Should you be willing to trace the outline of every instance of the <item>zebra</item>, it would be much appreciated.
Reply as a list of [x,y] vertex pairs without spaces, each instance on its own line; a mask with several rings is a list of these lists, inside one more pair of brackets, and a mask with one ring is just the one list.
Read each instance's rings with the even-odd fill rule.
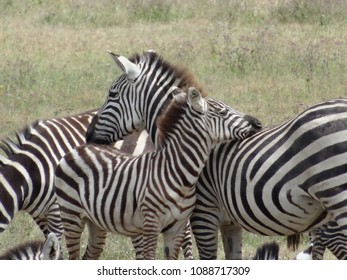
[[[257,234],[290,236],[316,228],[330,220],[335,220],[340,230],[346,235],[344,202],[338,200],[343,198],[345,188],[343,183],[346,178],[342,171],[345,167],[342,158],[346,148],[344,128],[343,124],[346,117],[346,99],[335,99],[317,104],[306,110],[294,118],[280,125],[262,131],[242,141],[222,143],[212,150],[210,157],[196,185],[197,193],[197,202],[191,218],[192,228],[197,243],[200,259],[215,259],[217,255],[217,229],[221,229],[226,257],[241,258],[242,228]],[[155,121],[160,112],[160,107],[169,97],[164,94],[158,94],[160,85],[163,88],[175,78],[175,71],[170,71],[166,63],[155,53],[136,54],[129,59],[110,53],[123,71],[123,75],[114,81],[104,104],[92,121],[87,133],[87,142],[108,143],[116,140],[131,132],[134,127],[145,125],[155,144],[157,131]],[[338,159],[336,168],[332,162]],[[256,193],[259,197],[253,194],[254,185]],[[263,193],[267,193],[270,197],[264,197]],[[324,189],[323,182],[328,185]],[[164,77],[169,77],[164,83]],[[337,186],[341,180],[341,186]]]
[[[334,195],[343,195],[343,182],[346,178],[340,172],[338,168],[343,169],[344,163],[340,156],[346,152],[346,134],[343,129],[343,124],[347,115],[347,100],[337,99],[318,104],[308,109],[291,120],[267,131],[260,132],[255,136],[238,145],[228,144],[218,146],[212,153],[223,155],[220,159],[225,165],[214,166],[212,160],[208,162],[197,184],[201,199],[205,203],[208,193],[203,191],[205,187],[212,189],[220,188],[224,197],[214,197],[215,201],[210,200],[211,205],[223,203],[223,209],[232,222],[251,232],[266,235],[288,235],[315,229],[329,220],[334,219],[340,223],[339,230],[344,228],[343,222],[344,210],[343,203],[339,205],[334,202]],[[200,213],[192,217],[193,232],[195,227],[204,215],[211,221],[210,214],[204,205],[204,209],[198,206],[195,213]],[[224,178],[211,182],[211,177],[217,169]],[[211,235],[220,221],[216,220],[215,225],[210,225]],[[228,185],[233,187],[227,190]],[[230,240],[230,246],[234,245]],[[226,161],[226,157],[231,160]]]
[[310,231],[309,235],[311,243],[309,247],[298,255],[299,256],[309,253],[309,257],[314,260],[322,260],[325,250],[328,248],[337,259],[347,259],[347,237],[342,233],[340,227],[335,221],[331,221],[314,230]]
[[[4,231],[17,213],[20,211],[26,211],[34,220],[46,237],[49,232],[53,232],[60,241],[62,234],[62,229],[59,208],[56,202],[56,195],[53,186],[53,181],[56,165],[63,155],[77,146],[85,143],[85,133],[90,122],[97,111],[98,110],[94,109],[89,111],[66,117],[35,121],[23,129],[16,133],[17,141],[5,137],[0,144],[0,149],[6,155],[0,155],[0,233]],[[123,151],[135,154],[140,154],[154,149],[153,145],[146,132],[136,132],[124,141],[120,141],[114,144]]]
[[166,259],[177,259],[179,247],[184,238],[188,219],[195,205],[195,183],[204,165],[210,150],[217,143],[230,139],[243,139],[253,131],[253,127],[246,117],[221,103],[210,98],[205,99],[197,89],[189,86],[187,94],[176,86],[168,90],[174,96],[157,123],[159,128],[158,143],[158,150],[135,157],[120,152],[107,145],[82,145],[64,156],[57,166],[55,177],[55,186],[60,208],[66,243],[70,259],[78,259],[80,255],[80,240],[84,225],[88,224],[89,232],[88,246],[83,258],[89,259],[89,250],[94,257],[97,250],[100,256],[107,232],[112,232],[132,237],[142,235],[142,243],[144,259],[155,259],[158,234],[163,231],[165,254]]
[[49,233],[44,241],[38,240],[26,242],[7,250],[4,254],[0,255],[0,260],[55,260],[62,259],[61,248],[60,242],[54,233]]

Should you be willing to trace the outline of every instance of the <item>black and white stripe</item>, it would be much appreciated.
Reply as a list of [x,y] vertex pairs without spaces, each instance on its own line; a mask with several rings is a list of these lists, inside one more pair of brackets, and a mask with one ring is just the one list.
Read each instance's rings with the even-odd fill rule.
[[248,134],[252,127],[244,116],[228,108],[221,109],[219,102],[204,99],[198,90],[190,87],[187,95],[177,88],[174,91],[174,97],[158,122],[159,129],[158,138],[158,150],[135,157],[119,152],[105,145],[82,145],[63,157],[56,170],[55,186],[59,202],[67,247],[70,259],[80,258],[80,239],[85,223],[89,229],[89,240],[84,258],[96,257],[96,250],[100,255],[108,231],[132,237],[143,236],[143,253],[145,259],[154,259],[158,235],[162,232],[164,236],[165,257],[169,259],[177,259],[179,248],[184,238],[189,217],[195,205],[195,183],[204,165],[210,150],[216,143],[230,139],[237,139],[243,134]]
[[[59,208],[56,202],[56,197],[53,185],[53,181],[56,165],[65,153],[77,146],[85,143],[85,135],[88,126],[97,110],[94,110],[67,117],[36,121],[21,131],[17,133],[17,141],[6,139],[2,140],[0,149],[8,156],[0,155],[0,232],[4,231],[12,220],[17,212],[22,210],[30,214],[45,235],[52,231],[60,240],[62,232],[62,227],[60,217]],[[116,143],[116,146],[126,152],[137,154],[154,149],[147,134],[143,132],[138,132],[128,138],[126,142],[122,141]]]
[[61,259],[62,254],[61,253],[61,248],[60,243],[58,239],[54,233],[50,233],[44,241],[38,240],[33,241],[29,241],[19,245],[7,250],[4,254],[0,255],[0,260],[56,260]]
[[[347,150],[347,132],[344,124],[347,120],[347,99],[338,99],[321,103],[311,107],[293,119],[283,124],[261,132],[239,143],[227,143],[219,145],[213,150],[204,170],[197,183],[197,206],[191,219],[193,230],[198,243],[204,245],[199,247],[200,254],[212,258],[216,258],[216,245],[217,239],[216,232],[219,226],[232,222],[251,232],[266,235],[290,235],[313,229],[334,218],[341,229],[345,228],[344,219],[346,211],[345,201],[347,176],[343,171],[346,167],[345,157]],[[214,210],[217,204],[221,210]],[[230,239],[230,246],[236,244]],[[217,170],[220,177],[215,176]]]
[[[170,99],[169,89],[175,85],[185,91],[191,86],[194,87],[204,94],[202,87],[197,82],[191,72],[186,68],[176,66],[169,63],[153,51],[149,51],[141,55],[136,54],[129,60],[124,57],[110,53],[112,57],[124,73],[112,83],[107,100],[94,118],[87,132],[87,141],[98,143],[111,143],[119,140],[133,132],[137,128],[146,128],[154,144],[157,144],[157,136],[156,121],[162,109]],[[242,139],[252,134],[261,128],[260,122],[256,119],[246,114],[245,118],[249,122],[249,126],[238,132],[237,139]],[[228,110],[231,108],[219,101],[221,111],[225,106]]]
[[347,258],[347,236],[343,234],[341,230],[339,225],[334,221],[330,221],[322,226],[310,232],[310,240],[311,244],[307,250],[311,250],[311,256],[313,260],[322,260],[325,250],[328,249],[337,259],[346,260]]
[[[226,255],[241,258],[241,228],[264,235],[293,235],[314,228],[331,219],[336,221],[341,230],[346,231],[345,181],[347,176],[343,171],[346,167],[344,163],[346,134],[344,128],[346,120],[346,100],[339,99],[325,102],[312,107],[286,123],[259,133],[250,138],[240,142],[230,142],[220,145],[213,150],[205,168],[197,183],[197,206],[191,219],[201,258],[216,258],[217,244],[217,229],[221,228]],[[155,78],[165,73],[172,80],[175,75],[167,70],[168,66],[152,53],[133,57],[130,62],[118,61],[125,73],[111,87],[109,96],[104,105],[92,122],[93,133],[87,133],[89,140],[95,142],[108,142],[116,140],[131,132],[133,127],[139,126],[144,123],[154,141],[156,141],[156,132],[155,121],[160,112],[159,105],[164,103],[168,98],[163,88],[158,88]],[[135,116],[126,115],[125,111],[132,111],[137,112]],[[157,66],[157,72],[153,71],[153,66],[144,66],[147,64]],[[132,79],[126,78],[132,72]],[[142,73],[142,69],[152,69]],[[142,87],[142,92],[135,89]]]

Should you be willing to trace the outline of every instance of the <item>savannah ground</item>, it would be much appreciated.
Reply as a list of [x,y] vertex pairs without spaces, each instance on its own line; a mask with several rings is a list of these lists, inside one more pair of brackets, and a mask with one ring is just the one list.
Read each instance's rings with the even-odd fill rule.
[[[265,126],[278,124],[296,115],[310,105],[329,99],[347,96],[347,2],[343,0],[250,0],[246,1],[198,0],[191,1],[147,0],[114,1],[68,0],[53,1],[33,0],[0,0],[0,112],[1,124],[0,137],[13,137],[15,131],[36,120],[64,116],[102,106],[110,83],[121,74],[108,55],[107,49],[126,56],[153,48],[170,62],[186,65],[191,69],[210,95],[241,111],[258,117]],[[37,227],[27,214],[22,213],[17,215],[6,231],[0,234],[0,252],[13,245],[23,241],[42,237]],[[130,239],[110,234],[102,259],[132,259],[134,255]],[[256,247],[265,241],[276,240],[281,244],[280,259],[292,259],[295,254],[287,250],[284,237],[266,237],[244,233],[244,257],[248,258],[253,255]],[[159,247],[158,256],[163,259],[162,251]],[[326,259],[335,258],[329,254],[325,254]],[[219,258],[223,257],[220,243]],[[307,246],[306,238],[300,248]]]

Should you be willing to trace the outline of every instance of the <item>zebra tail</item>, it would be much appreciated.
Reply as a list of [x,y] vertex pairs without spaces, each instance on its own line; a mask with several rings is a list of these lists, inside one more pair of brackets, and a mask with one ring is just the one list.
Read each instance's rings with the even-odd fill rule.
[[288,236],[287,237],[287,248],[292,251],[296,251],[298,249],[301,239],[301,235],[303,234],[299,233],[301,234],[296,234]]
[[253,260],[278,260],[279,256],[279,247],[278,243],[274,242],[270,242],[272,243],[266,243],[259,247],[258,247],[255,255],[253,258]]

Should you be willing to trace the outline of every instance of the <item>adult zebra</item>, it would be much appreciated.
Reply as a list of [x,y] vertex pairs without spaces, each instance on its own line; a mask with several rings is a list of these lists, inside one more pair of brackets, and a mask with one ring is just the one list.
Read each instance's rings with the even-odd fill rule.
[[[77,146],[85,143],[85,134],[89,124],[97,110],[94,110],[67,117],[36,121],[17,133],[18,143],[8,138],[1,141],[0,148],[8,157],[0,155],[0,233],[5,230],[17,212],[22,210],[30,214],[42,231],[46,237],[49,232],[54,232],[60,241],[62,230],[59,208],[56,202],[56,195],[53,186],[53,181],[56,165],[63,155]],[[122,141],[116,143],[115,146],[126,152],[137,154],[147,151],[153,150],[153,145],[145,132],[141,132],[129,137],[125,143]]]
[[44,241],[39,240],[31,241],[26,242],[16,246],[7,250],[4,254],[0,255],[0,260],[55,260],[62,259],[61,248],[60,242],[54,233],[49,233]]
[[166,259],[177,259],[179,248],[184,238],[188,219],[195,205],[195,183],[208,157],[210,149],[218,143],[230,139],[243,139],[253,132],[253,118],[236,112],[231,108],[210,98],[204,99],[197,89],[190,87],[187,94],[177,87],[172,87],[169,92],[173,91],[173,98],[157,123],[159,129],[158,150],[135,157],[122,153],[105,145],[82,145],[64,156],[57,166],[55,178],[56,191],[60,208],[65,237],[70,259],[78,259],[80,255],[80,238],[86,223],[89,229],[89,238],[85,256],[93,255],[98,258],[102,251],[107,232],[113,232],[132,237],[142,235],[144,259],[154,259],[155,255],[158,235],[162,232],[164,236],[165,254]]
[[[191,219],[193,230],[201,258],[216,258],[217,244],[217,229],[221,227],[225,251],[230,255],[241,258],[241,227],[251,232],[267,235],[292,235],[312,229],[333,218],[344,233],[347,229],[345,223],[346,210],[344,200],[346,175],[343,171],[346,167],[343,160],[347,147],[346,141],[347,135],[343,126],[347,116],[346,99],[337,99],[315,105],[296,117],[283,124],[261,132],[241,142],[229,142],[218,145],[212,152],[205,168],[197,183],[197,203]],[[87,140],[91,142],[112,142],[132,131],[132,127],[144,124],[155,142],[157,131],[154,123],[160,112],[160,107],[169,97],[164,94],[158,95],[158,87],[165,87],[163,76],[168,78],[166,83],[176,79],[174,71],[155,53],[146,53],[142,55],[136,55],[129,60],[124,57],[113,55],[114,59],[125,73],[112,84],[107,100],[92,122],[87,134]],[[122,119],[123,114],[128,117]]]

